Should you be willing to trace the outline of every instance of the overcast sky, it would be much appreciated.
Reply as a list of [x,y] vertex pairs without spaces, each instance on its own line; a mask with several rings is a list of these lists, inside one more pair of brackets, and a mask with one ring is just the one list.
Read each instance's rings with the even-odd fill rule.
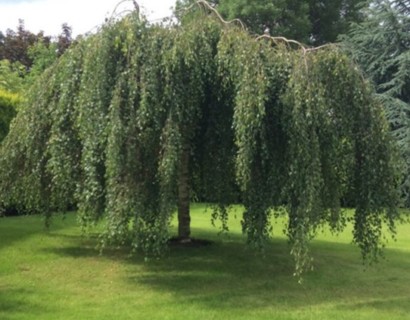
[[[18,24],[18,19],[23,19],[25,23],[25,28],[34,33],[44,31],[46,35],[58,35],[61,31],[61,24],[66,23],[72,27],[74,36],[88,32],[97,26],[104,22],[105,18],[111,16],[114,9],[121,1],[119,0],[0,0],[0,31],[4,32],[9,28],[15,31]],[[150,21],[165,17],[171,15],[171,7],[175,5],[175,0],[137,0],[142,12],[147,16]],[[133,8],[132,0],[125,0],[119,6],[117,12]]]

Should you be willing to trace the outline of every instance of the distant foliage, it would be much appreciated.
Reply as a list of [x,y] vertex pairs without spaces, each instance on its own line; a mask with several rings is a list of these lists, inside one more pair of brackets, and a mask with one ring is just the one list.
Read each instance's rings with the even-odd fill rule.
[[13,94],[0,89],[0,144],[7,134],[9,130],[9,126],[11,121],[14,117],[18,108],[19,103],[21,103],[21,98],[17,94]]
[[0,60],[0,89],[13,93],[18,93],[23,89],[24,85],[24,77],[26,74],[26,69],[22,64],[18,62],[12,63],[8,60],[4,59],[5,60]]
[[[36,43],[39,38],[44,38],[44,33],[35,34],[25,29],[24,20],[20,20],[16,31],[9,29],[6,31],[6,35],[0,32],[0,60],[6,59],[13,63],[15,62],[19,62],[27,68],[31,67],[32,61],[28,54],[28,48]],[[50,40],[50,37],[46,37],[45,39],[49,44]]]
[[32,85],[42,73],[56,61],[58,57],[58,44],[53,42],[52,43],[48,43],[41,39],[35,43],[35,44],[28,48],[28,55],[32,60],[32,64],[28,72],[24,76],[24,83],[26,88]]
[[393,134],[398,144],[404,163],[405,177],[402,186],[403,197],[406,205],[410,207],[410,1],[389,1],[379,0],[374,2],[365,12],[366,19],[363,23],[353,25],[350,33],[342,39],[345,47],[351,55],[361,66],[368,77],[372,79],[376,86],[378,97],[385,107],[386,114],[390,122]]
[[[261,34],[265,32],[275,36],[281,36],[316,45],[332,42],[336,41],[338,35],[346,33],[351,22],[360,22],[363,17],[361,13],[360,8],[364,5],[363,0],[328,0],[326,1],[316,0],[213,0],[210,2],[224,18],[228,20],[237,18],[241,19],[250,32],[256,34]],[[183,9],[196,2],[195,0],[178,0],[176,6],[176,16],[181,19]]]
[[362,13],[361,9],[369,5],[368,1],[358,0],[308,0],[309,6],[309,18],[312,24],[311,35],[311,42],[317,45],[325,43],[334,42],[337,40],[338,36],[347,33],[351,23],[358,23],[362,21],[364,17]]
[[44,211],[49,219],[53,208],[64,209],[72,203],[78,204],[81,223],[86,228],[105,216],[107,223],[103,244],[131,244],[135,248],[158,256],[163,250],[167,240],[170,219],[177,205],[178,175],[184,162],[180,156],[188,155],[190,187],[200,186],[206,197],[218,205],[214,217],[226,222],[226,206],[239,196],[244,204],[243,231],[252,247],[262,250],[271,233],[271,220],[281,213],[288,214],[288,233],[298,275],[310,265],[309,242],[321,224],[328,223],[336,230],[343,228],[346,217],[340,207],[340,200],[347,192],[353,195],[356,210],[354,217],[354,240],[361,248],[364,258],[376,258],[380,252],[383,222],[394,232],[396,193],[396,177],[394,155],[381,105],[355,66],[342,52],[332,46],[316,50],[310,50],[277,38],[256,39],[236,25],[223,23],[218,19],[200,13],[186,25],[167,28],[149,25],[132,14],[117,22],[106,24],[100,32],[85,39],[69,49],[52,68],[46,70],[30,91],[26,107],[20,112],[0,150],[0,203],[20,203],[23,207]]
[[54,49],[56,54],[61,55],[73,43],[72,34],[72,29],[66,23],[62,24],[62,31],[55,39],[51,36],[47,36],[42,32],[35,34],[25,28],[24,20],[20,20],[16,30],[8,29],[4,35],[1,31],[0,34],[0,60],[7,60],[13,63],[17,62],[23,65],[28,72],[35,61],[35,57],[32,53],[32,47],[37,46],[40,42],[46,49],[50,46],[57,46]]
[[23,96],[28,89],[42,72],[56,61],[73,42],[71,34],[71,28],[66,24],[62,24],[62,33],[55,38],[49,36],[45,36],[42,32],[35,34],[25,29],[24,23],[21,19],[16,31],[8,29],[5,34],[0,32],[0,89]]
[[309,19],[309,5],[307,1],[293,0],[281,1],[259,0],[255,1],[239,0],[224,0],[219,2],[218,9],[227,19],[240,18],[253,33],[262,34],[266,29],[274,35],[281,35],[304,42],[308,41],[311,28],[311,22]]

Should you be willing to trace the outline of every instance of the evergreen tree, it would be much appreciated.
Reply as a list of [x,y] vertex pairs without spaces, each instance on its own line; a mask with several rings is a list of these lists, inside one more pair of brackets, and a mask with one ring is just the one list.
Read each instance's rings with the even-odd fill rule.
[[318,45],[336,41],[338,36],[348,32],[350,24],[362,21],[363,16],[360,10],[362,6],[367,6],[362,0],[309,0],[309,18],[312,24],[311,35],[311,43]]
[[347,36],[342,37],[344,46],[355,60],[359,63],[367,76],[372,79],[376,86],[378,97],[383,103],[392,128],[392,132],[399,146],[403,160],[405,176],[402,189],[405,203],[410,206],[410,1],[398,1],[376,0],[365,10],[366,20],[359,24],[353,24],[351,30]]

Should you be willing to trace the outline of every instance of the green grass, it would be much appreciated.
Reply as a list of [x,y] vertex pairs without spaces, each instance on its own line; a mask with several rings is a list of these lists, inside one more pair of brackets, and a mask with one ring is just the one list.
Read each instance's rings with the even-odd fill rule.
[[101,257],[95,250],[95,238],[83,238],[77,225],[75,214],[67,214],[65,221],[57,216],[50,231],[45,232],[41,218],[37,216],[0,218],[0,320],[21,319],[115,319],[298,319],[410,319],[410,224],[400,225],[398,229],[398,241],[389,243],[385,251],[386,259],[371,267],[363,267],[358,249],[351,243],[351,231],[347,230],[339,236],[332,236],[326,232],[320,235],[312,244],[315,270],[304,275],[304,282],[300,285],[293,276],[293,263],[286,240],[281,231],[283,227],[280,223],[274,225],[275,237],[263,258],[247,249],[240,231],[240,212],[231,212],[229,236],[217,236],[218,230],[210,225],[210,211],[205,212],[203,206],[195,205],[192,210],[193,237],[215,240],[213,245],[197,248],[185,248],[173,247],[165,259],[145,262],[142,257],[129,257],[127,250],[108,250]]

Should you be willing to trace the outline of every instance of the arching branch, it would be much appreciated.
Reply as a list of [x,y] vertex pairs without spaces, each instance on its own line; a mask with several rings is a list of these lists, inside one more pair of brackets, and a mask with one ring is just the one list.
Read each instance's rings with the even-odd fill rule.
[[114,8],[110,16],[109,21],[119,16],[124,13],[134,12],[133,10],[127,9],[129,10],[124,10],[119,13],[117,13],[117,11],[120,5],[126,2],[128,2],[132,1],[137,15],[139,18],[140,12],[140,7],[136,1],[134,0],[123,0],[119,2],[118,2],[116,6]]
[[244,31],[246,28],[243,22],[239,19],[235,19],[228,21],[224,20],[223,18],[217,10],[211,6],[208,2],[203,0],[199,0],[187,8],[186,7],[185,11],[189,11],[193,8],[197,6],[198,6],[203,9],[206,9],[210,11],[214,14],[215,14],[218,19],[224,24],[227,25],[235,23],[238,23]]
[[261,39],[266,39],[270,40],[276,44],[281,43],[281,42],[287,44],[289,47],[290,45],[291,44],[295,44],[299,47],[305,52],[306,50],[305,46],[299,42],[295,40],[288,39],[282,36],[274,37],[264,34],[265,35],[261,35],[256,38],[257,41]]

